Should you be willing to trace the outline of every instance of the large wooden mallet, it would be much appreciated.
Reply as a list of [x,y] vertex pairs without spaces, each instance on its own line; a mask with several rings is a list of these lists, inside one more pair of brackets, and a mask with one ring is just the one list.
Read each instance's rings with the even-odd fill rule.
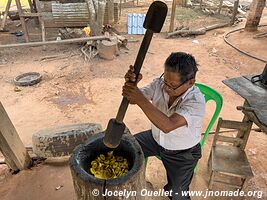
[[[153,35],[153,33],[159,33],[161,30],[165,20],[167,13],[168,9],[166,4],[160,1],[154,1],[150,6],[147,13],[143,26],[146,30],[147,29],[140,47],[134,66],[134,72],[138,78],[142,66]],[[124,132],[125,126],[123,122],[124,117],[129,104],[129,102],[124,96],[115,119],[110,119],[107,128],[105,132],[105,137],[102,139],[105,145],[110,148],[116,148],[120,143],[121,138]]]

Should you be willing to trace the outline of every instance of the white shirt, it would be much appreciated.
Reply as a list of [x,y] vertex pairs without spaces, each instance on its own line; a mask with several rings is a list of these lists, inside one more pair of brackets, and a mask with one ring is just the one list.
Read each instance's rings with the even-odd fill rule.
[[168,133],[165,133],[158,128],[152,123],[152,135],[156,142],[164,148],[170,150],[181,150],[190,148],[194,146],[200,142],[201,138],[201,126],[202,122],[205,112],[205,101],[204,96],[196,86],[193,86],[187,90],[184,94],[176,99],[169,109],[168,105],[169,99],[169,95],[164,91],[163,86],[163,79],[157,78],[150,84],[140,89],[146,98],[151,101],[153,105],[157,107],[160,111],[167,115],[168,117],[175,113],[179,114],[185,118],[187,122],[187,125],[178,128]]

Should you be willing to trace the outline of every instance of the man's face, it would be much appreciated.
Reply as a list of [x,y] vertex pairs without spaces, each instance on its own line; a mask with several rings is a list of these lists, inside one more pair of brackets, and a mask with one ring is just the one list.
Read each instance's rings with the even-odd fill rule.
[[170,97],[175,97],[179,96],[185,92],[188,89],[194,85],[195,81],[195,79],[185,80],[187,81],[182,82],[182,78],[179,73],[175,72],[172,72],[168,71],[165,69],[163,78],[164,80],[164,89]]

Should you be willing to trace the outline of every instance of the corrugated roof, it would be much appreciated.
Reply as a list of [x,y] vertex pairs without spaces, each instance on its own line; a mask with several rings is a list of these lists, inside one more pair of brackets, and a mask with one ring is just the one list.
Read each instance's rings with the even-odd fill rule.
[[131,13],[129,14],[128,15],[128,34],[139,34],[143,35],[144,34],[146,29],[143,28],[143,25],[145,18],[146,15],[145,14]]

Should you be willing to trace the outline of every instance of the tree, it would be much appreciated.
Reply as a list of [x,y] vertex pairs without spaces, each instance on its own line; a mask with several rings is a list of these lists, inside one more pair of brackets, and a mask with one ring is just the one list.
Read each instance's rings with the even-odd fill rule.
[[89,18],[89,22],[91,29],[93,35],[101,35],[103,23],[104,23],[104,15],[105,11],[106,3],[107,0],[86,0],[87,6],[88,4]]

